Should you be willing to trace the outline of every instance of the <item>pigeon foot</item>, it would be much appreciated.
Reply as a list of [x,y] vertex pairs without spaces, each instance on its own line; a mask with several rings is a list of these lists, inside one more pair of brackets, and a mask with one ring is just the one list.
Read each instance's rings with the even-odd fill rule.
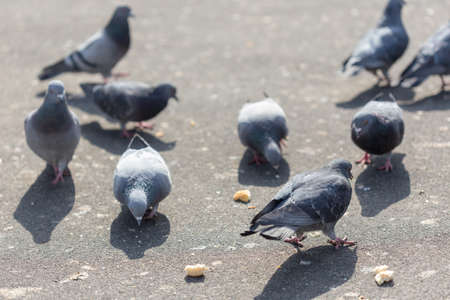
[[150,129],[151,131],[154,127],[154,124],[150,123],[142,122],[138,122],[138,124],[137,128],[142,129],[140,130],[146,129]]
[[290,238],[285,239],[284,242],[291,244],[296,247],[298,248],[299,246],[300,248],[304,247],[302,243],[300,242],[302,241],[307,238],[306,237],[305,235],[304,237],[303,233],[300,237],[294,236]]
[[256,153],[254,153],[253,160],[248,163],[250,165],[254,164],[259,165],[260,165],[267,162],[264,157],[263,157]]
[[131,138],[132,136],[132,134],[125,129],[123,129],[121,133],[121,137],[124,138]]
[[156,216],[157,212],[157,210],[153,208],[152,209],[148,209],[145,213],[142,219],[144,220],[148,220],[152,219]]
[[358,164],[362,163],[368,165],[372,163],[370,154],[369,153],[365,153],[363,157],[359,160],[355,161],[356,164]]
[[63,176],[63,172],[61,170],[61,172],[58,170],[55,178],[52,182],[53,185],[55,185],[60,181],[64,182]]
[[357,245],[356,244],[356,242],[352,241],[347,241],[347,237],[342,238],[344,239],[337,238],[334,240],[328,240],[327,242],[333,245],[337,249],[346,245],[351,246]]
[[384,166],[383,166],[376,169],[382,171],[391,172],[393,169],[393,167],[390,161],[391,160],[387,160]]

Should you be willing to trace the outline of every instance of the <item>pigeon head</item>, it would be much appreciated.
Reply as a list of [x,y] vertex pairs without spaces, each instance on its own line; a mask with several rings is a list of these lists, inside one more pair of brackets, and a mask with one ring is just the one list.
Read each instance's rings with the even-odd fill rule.
[[56,104],[64,101],[65,99],[65,94],[64,85],[61,81],[57,80],[54,80],[49,83],[47,92],[45,98],[45,102],[49,104]]
[[348,178],[352,180],[353,176],[351,172],[352,168],[352,164],[347,160],[343,159],[335,159],[329,163],[329,166],[330,168],[339,172]]
[[177,91],[175,87],[169,84],[161,84],[155,88],[154,93],[160,95],[164,98],[167,99],[173,98],[178,101],[178,99],[177,94],[176,96]]
[[375,128],[378,132],[382,132],[386,128],[387,120],[382,116],[375,114],[364,114],[355,118],[352,122],[351,126],[352,138],[355,142],[364,139],[369,139]]
[[276,142],[272,141],[271,142],[267,144],[264,148],[263,154],[264,156],[270,164],[272,166],[275,168],[279,168],[278,167],[282,158],[280,150],[280,148]]
[[131,9],[129,6],[123,5],[125,6],[119,6],[115,9],[114,16],[115,17],[121,18],[125,18],[126,19],[130,17],[134,17],[134,15],[131,11]]
[[132,214],[135,218],[138,223],[138,225],[140,225],[143,217],[147,209],[147,197],[145,193],[142,189],[132,189],[128,196],[128,201],[127,205]]
[[390,0],[384,11],[385,16],[389,16],[393,17],[395,16],[399,16],[402,9],[402,7],[407,3],[403,0]]

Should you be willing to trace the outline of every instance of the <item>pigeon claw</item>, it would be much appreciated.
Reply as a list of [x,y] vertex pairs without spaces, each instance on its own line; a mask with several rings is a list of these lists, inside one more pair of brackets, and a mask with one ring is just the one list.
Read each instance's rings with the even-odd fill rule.
[[152,208],[149,208],[145,213],[143,217],[142,216],[142,220],[148,220],[152,219],[156,216],[157,212],[157,210]]
[[343,239],[337,238],[334,240],[328,240],[327,242],[333,245],[337,249],[346,245],[348,246],[352,246],[356,245],[356,242],[352,241],[348,241],[346,236]]
[[58,172],[58,173],[55,178],[52,182],[53,185],[55,185],[60,181],[64,182],[63,176],[63,172]]
[[370,165],[372,163],[371,159],[371,155],[369,153],[365,153],[363,157],[359,160],[355,161],[356,164],[361,164],[361,163],[366,165]]

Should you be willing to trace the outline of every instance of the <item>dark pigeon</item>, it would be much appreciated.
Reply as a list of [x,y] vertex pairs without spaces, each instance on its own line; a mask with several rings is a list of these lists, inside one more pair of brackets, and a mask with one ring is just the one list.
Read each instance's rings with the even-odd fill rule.
[[280,144],[284,143],[287,137],[288,131],[285,114],[281,107],[272,99],[268,98],[258,102],[245,104],[240,111],[238,119],[238,129],[239,137],[243,145],[248,147],[254,152],[254,160],[250,163],[254,162],[258,164],[262,162],[264,157],[274,168],[278,166],[282,158]]
[[371,159],[370,154],[381,155],[388,153],[389,155],[385,164],[380,170],[392,171],[392,166],[390,160],[392,150],[399,145],[402,141],[404,133],[404,125],[401,108],[397,104],[393,96],[389,94],[389,97],[378,96],[375,100],[368,102],[354,117],[351,124],[351,136],[354,143],[359,147],[366,152],[363,158],[356,163],[360,163],[371,164]]
[[349,205],[352,193],[352,187],[350,182],[352,165],[348,160],[337,159],[332,161],[326,166],[320,169],[299,174],[293,177],[275,196],[270,203],[254,217],[249,230],[240,235],[245,236],[259,232],[265,239],[280,240],[292,244],[298,248],[303,246],[300,242],[305,238],[302,233],[310,231],[320,230],[330,238],[329,242],[337,247],[344,245],[352,245],[356,243],[337,238],[334,229],[336,223],[342,217]]
[[450,75],[450,22],[449,22],[438,30],[435,34],[428,39],[414,59],[402,73],[400,83],[401,85],[409,87],[415,87],[419,85],[431,75],[439,75],[442,83],[442,89],[443,91],[446,85],[444,79],[444,75]]
[[[402,8],[405,3],[404,0],[389,0],[388,4],[385,9],[383,16],[377,25],[375,29],[370,30],[357,45],[353,52],[343,63],[342,72],[347,75],[354,76],[358,74],[363,68],[378,77],[378,84],[384,79],[389,86],[391,81],[388,74],[389,68],[404,54],[409,42],[409,38],[402,22],[401,14]],[[383,77],[378,76],[378,70],[381,70]]]
[[134,141],[133,137],[128,148],[121,157],[115,170],[114,177],[114,184],[113,188],[115,197],[118,201],[127,206],[134,217],[140,226],[142,220],[153,218],[156,215],[159,204],[162,200],[168,196],[171,190],[171,179],[168,167],[160,154],[156,151],[143,139],[139,136],[140,139],[145,143],[147,147],[140,149],[131,149],[130,147]]
[[[113,15],[109,22],[103,30],[95,34],[84,43],[78,47],[78,49],[52,65],[45,67],[38,76],[39,80],[44,80],[52,78],[62,73],[69,72],[77,72],[98,73],[102,74],[105,80],[111,76],[111,71],[114,67],[125,55],[129,49],[130,45],[130,31],[128,22],[128,18],[132,16],[131,9],[127,6],[118,6],[115,10]],[[119,73],[113,75],[117,77],[126,75]]]
[[161,112],[167,105],[170,98],[178,100],[175,87],[168,84],[164,84],[154,87],[138,82],[112,82],[105,85],[99,85],[93,88],[94,101],[99,108],[110,118],[114,121],[120,122],[123,136],[129,137],[130,135],[126,130],[126,123],[130,121],[139,122],[139,128],[151,128],[154,126],[142,122],[151,119]]
[[36,110],[30,113],[25,120],[24,124],[27,143],[31,150],[53,167],[55,174],[55,178],[52,183],[55,184],[63,180],[63,174],[69,174],[67,167],[72,158],[81,136],[81,131],[79,121],[75,114],[68,109],[63,83],[60,81],[52,81],[49,85],[43,104]]

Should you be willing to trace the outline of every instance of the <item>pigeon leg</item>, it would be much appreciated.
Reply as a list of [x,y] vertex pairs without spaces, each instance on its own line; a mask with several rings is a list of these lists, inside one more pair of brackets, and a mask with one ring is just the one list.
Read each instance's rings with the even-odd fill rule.
[[377,78],[377,82],[376,85],[379,85],[383,80],[383,78],[379,76],[376,69],[374,70],[367,70],[371,73]]
[[445,91],[446,83],[444,79],[444,76],[442,75],[440,75],[441,83],[441,91]]
[[143,220],[148,220],[153,218],[157,213],[158,205],[160,204],[155,205],[152,209],[148,209],[145,213],[143,217]]
[[150,129],[151,131],[154,127],[154,124],[150,123],[142,122],[138,122],[138,124],[137,128],[142,129],[140,130],[146,129]]
[[290,238],[285,239],[284,242],[291,244],[299,250],[298,248],[302,248],[303,246],[304,245],[300,242],[306,239],[306,236],[302,234],[300,237],[294,236]]
[[388,73],[386,69],[382,69],[382,73],[387,84],[386,83],[386,87],[390,87],[391,85],[391,80]]
[[337,238],[333,240],[328,240],[328,243],[332,244],[337,249],[343,246],[347,245],[352,246],[356,245],[356,242],[352,241],[347,241],[347,237],[342,238],[344,239]]
[[391,161],[391,154],[389,154],[389,156],[386,161],[384,165],[382,167],[376,168],[379,170],[383,171],[383,170],[387,172],[391,172],[393,168],[390,159]]
[[365,153],[363,157],[359,160],[354,163],[358,164],[362,163],[365,164],[371,164],[371,157],[369,153]]
[[280,145],[285,148],[287,148],[287,138],[282,138],[280,141]]
[[121,131],[122,129],[121,136],[123,138],[131,138],[132,136],[132,134],[126,130],[126,126],[125,124],[121,124]]
[[258,165],[262,164],[266,162],[265,158],[259,155],[258,153],[254,152],[253,160],[248,163],[249,165],[254,164]]
[[54,183],[54,185],[58,183],[60,181],[64,182],[63,175],[63,171],[58,170],[55,178],[52,182],[53,185]]

